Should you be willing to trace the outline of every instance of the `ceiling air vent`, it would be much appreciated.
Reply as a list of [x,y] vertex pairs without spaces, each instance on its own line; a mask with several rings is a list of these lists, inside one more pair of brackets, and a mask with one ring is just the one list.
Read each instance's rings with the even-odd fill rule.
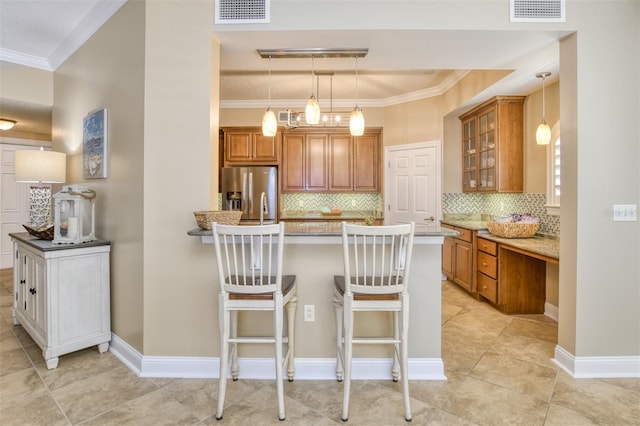
[[565,22],[565,0],[510,0],[510,22]]
[[215,3],[215,24],[235,24],[258,23],[270,23],[270,0],[217,0]]

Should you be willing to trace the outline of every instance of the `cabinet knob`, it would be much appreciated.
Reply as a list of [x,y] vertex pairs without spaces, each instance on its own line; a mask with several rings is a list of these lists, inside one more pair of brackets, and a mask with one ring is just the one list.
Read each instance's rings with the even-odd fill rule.
[[21,281],[20,279],[20,284],[25,284],[26,283],[26,279],[22,279]]
[[483,286],[483,290],[487,290],[489,288],[486,286],[487,285]]

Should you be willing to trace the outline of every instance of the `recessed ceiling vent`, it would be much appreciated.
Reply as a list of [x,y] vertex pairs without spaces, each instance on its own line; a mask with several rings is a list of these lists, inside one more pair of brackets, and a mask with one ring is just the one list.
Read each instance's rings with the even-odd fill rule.
[[510,22],[565,22],[565,0],[510,0]]
[[235,24],[258,23],[270,23],[270,0],[217,0],[215,3],[215,24]]

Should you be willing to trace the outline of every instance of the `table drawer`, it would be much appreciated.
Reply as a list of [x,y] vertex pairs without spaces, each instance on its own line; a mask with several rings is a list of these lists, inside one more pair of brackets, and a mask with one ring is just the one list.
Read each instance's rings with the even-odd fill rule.
[[497,258],[481,251],[478,251],[477,256],[477,270],[492,278],[497,278]]
[[472,242],[472,231],[468,229],[457,227],[454,229],[460,233],[456,238],[467,242]]
[[479,250],[492,255],[495,256],[497,255],[497,243],[495,242],[484,239],[479,238],[477,241],[477,245],[478,249]]
[[497,303],[497,280],[494,279],[487,276],[482,273],[478,272],[477,277],[477,288],[479,294],[495,304]]

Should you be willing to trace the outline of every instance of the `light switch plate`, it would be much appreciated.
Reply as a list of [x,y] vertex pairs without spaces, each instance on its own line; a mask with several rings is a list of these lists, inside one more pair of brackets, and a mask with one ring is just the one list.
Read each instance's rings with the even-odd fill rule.
[[613,221],[638,221],[637,214],[637,204],[614,204],[613,207]]

